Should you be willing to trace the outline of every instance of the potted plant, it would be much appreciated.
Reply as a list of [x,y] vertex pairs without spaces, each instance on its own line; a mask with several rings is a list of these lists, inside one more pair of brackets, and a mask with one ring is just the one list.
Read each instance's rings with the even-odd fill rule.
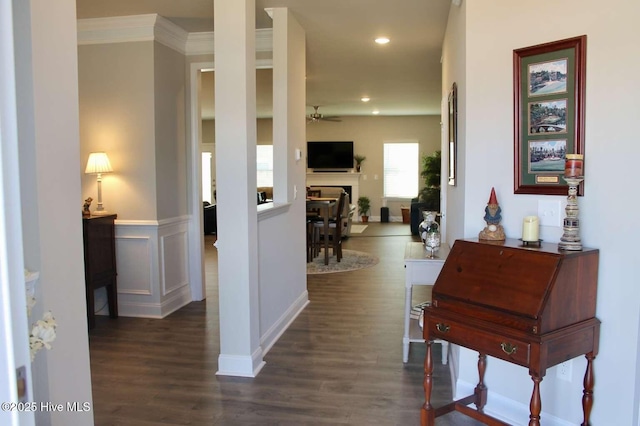
[[422,158],[422,166],[421,177],[423,178],[425,186],[419,193],[419,201],[429,205],[428,209],[432,211],[440,211],[440,194],[441,172],[441,151],[438,150],[430,155],[424,155]]
[[370,200],[368,197],[364,196],[360,196],[357,201],[358,207],[361,217],[363,223],[367,223],[368,221],[368,213],[370,210]]
[[354,155],[354,160],[356,163],[356,172],[360,172],[361,170],[361,165],[364,160],[366,160],[366,157],[362,155]]

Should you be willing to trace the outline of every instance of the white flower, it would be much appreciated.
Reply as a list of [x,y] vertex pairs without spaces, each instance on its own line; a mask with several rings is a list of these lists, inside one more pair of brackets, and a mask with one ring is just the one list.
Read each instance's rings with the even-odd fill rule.
[[50,310],[43,315],[43,319],[39,320],[34,323],[29,337],[31,360],[33,361],[37,352],[43,348],[50,349],[52,348],[51,343],[56,339],[56,330],[57,324]]
[[43,318],[44,321],[51,326],[55,327],[57,325],[51,311],[48,311],[44,313]]

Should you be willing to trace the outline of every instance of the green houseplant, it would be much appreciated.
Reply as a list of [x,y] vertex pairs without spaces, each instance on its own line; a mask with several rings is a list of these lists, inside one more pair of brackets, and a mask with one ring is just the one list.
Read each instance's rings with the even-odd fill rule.
[[366,156],[360,155],[354,155],[354,157],[353,157],[356,164],[356,172],[360,172],[361,170],[361,165],[364,160],[366,160]]
[[360,213],[362,220],[363,224],[364,223],[368,222],[368,214],[370,210],[370,200],[368,197],[364,196],[360,196],[357,201],[358,209]]
[[422,157],[422,167],[421,176],[423,179],[425,186],[419,191],[419,201],[422,203],[428,204],[427,210],[436,211],[440,211],[440,193],[441,171],[441,151],[439,149],[433,153]]

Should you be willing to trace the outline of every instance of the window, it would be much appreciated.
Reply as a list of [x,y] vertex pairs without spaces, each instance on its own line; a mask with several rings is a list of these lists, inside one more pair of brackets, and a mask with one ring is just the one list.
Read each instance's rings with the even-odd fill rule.
[[257,161],[257,187],[273,187],[273,145],[256,145],[257,153],[256,157]]
[[213,160],[212,152],[202,152],[202,200],[211,203],[215,203],[215,201],[212,193],[214,188],[215,182],[213,175],[212,158]]
[[413,198],[417,196],[418,192],[419,170],[419,147],[417,142],[413,143],[384,143],[384,197]]

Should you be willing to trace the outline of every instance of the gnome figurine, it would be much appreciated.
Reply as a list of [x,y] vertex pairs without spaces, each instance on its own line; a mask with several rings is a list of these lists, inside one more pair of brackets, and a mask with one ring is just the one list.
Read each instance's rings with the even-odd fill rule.
[[479,240],[504,241],[506,238],[503,227],[500,225],[501,217],[501,209],[498,203],[494,188],[492,186],[490,197],[487,205],[485,209],[485,214],[484,219],[487,225],[479,234]]

